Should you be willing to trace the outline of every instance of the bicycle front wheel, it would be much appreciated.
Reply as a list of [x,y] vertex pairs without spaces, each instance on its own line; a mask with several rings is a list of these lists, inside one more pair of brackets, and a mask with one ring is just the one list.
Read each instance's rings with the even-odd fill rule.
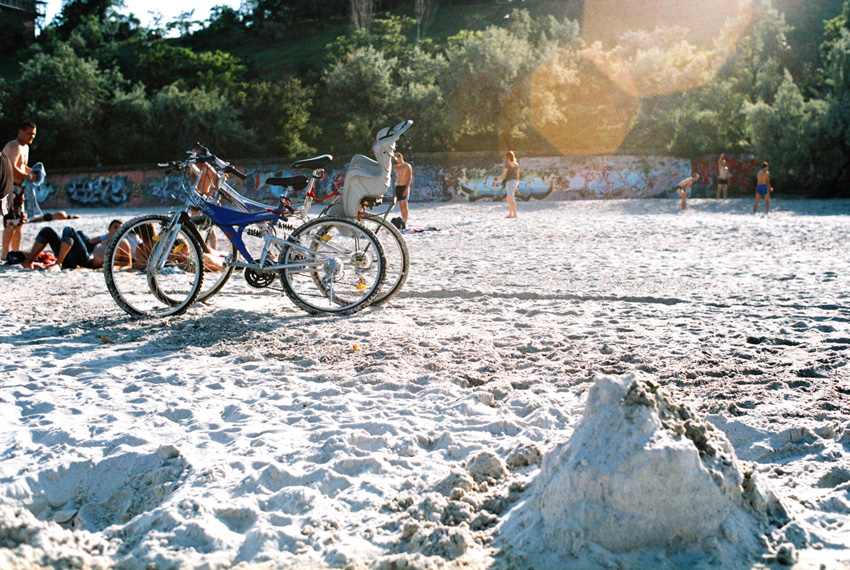
[[378,294],[385,278],[386,262],[381,244],[375,234],[357,221],[339,218],[319,218],[297,228],[289,237],[279,259],[279,263],[290,266],[279,271],[282,285],[287,295],[297,306],[310,313],[354,314],[368,306]]
[[375,305],[383,305],[396,296],[406,282],[408,276],[410,263],[408,249],[405,241],[400,231],[383,217],[367,213],[363,213],[360,220],[363,225],[369,229],[378,237],[384,252],[387,267],[385,281],[378,294],[371,303]]
[[126,222],[113,236],[106,248],[104,260],[104,274],[107,287],[114,300],[125,312],[135,317],[161,317],[178,315],[186,311],[200,293],[203,282],[203,256],[202,247],[193,234],[181,225],[172,226],[172,217],[164,215],[144,215]]
[[198,302],[205,302],[219,292],[231,277],[234,270],[233,262],[237,260],[238,254],[237,248],[229,239],[221,228],[207,219],[201,219],[196,225],[203,239],[203,244],[208,253],[204,257],[204,284],[196,300]]

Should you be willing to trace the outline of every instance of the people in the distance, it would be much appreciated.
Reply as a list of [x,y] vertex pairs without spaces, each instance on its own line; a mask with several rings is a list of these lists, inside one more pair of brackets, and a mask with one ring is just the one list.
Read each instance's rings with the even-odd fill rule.
[[520,168],[513,151],[508,151],[505,156],[505,168],[503,172],[493,183],[494,188],[504,179],[506,182],[505,187],[506,193],[506,197],[509,208],[509,212],[507,218],[517,218],[515,198],[515,194],[519,184],[520,176]]
[[393,157],[395,164],[394,168],[396,176],[395,195],[399,205],[401,216],[405,226],[407,225],[409,212],[408,203],[410,188],[412,184],[412,177],[413,173],[411,165],[405,162],[402,154],[397,152]]
[[10,250],[20,250],[22,237],[22,227],[26,220],[24,197],[25,191],[23,185],[24,181],[34,179],[37,174],[32,172],[28,165],[29,155],[29,146],[36,137],[36,124],[25,120],[19,125],[17,137],[6,144],[2,151],[8,159],[12,168],[13,186],[12,194],[8,209],[3,218],[4,222],[2,248],[2,255],[4,259]]
[[687,198],[692,186],[699,178],[699,174],[695,173],[692,176],[681,181],[677,184],[676,189],[677,193],[681,199],[681,209],[684,210],[687,208]]
[[757,181],[755,201],[753,209],[753,213],[756,213],[761,197],[765,197],[765,210],[766,214],[769,214],[770,204],[770,194],[772,193],[773,189],[770,182],[769,167],[768,162],[763,162],[760,169],[757,174]]
[[728,187],[730,180],[730,173],[725,155],[725,153],[722,153],[718,161],[717,197],[717,199],[721,199],[721,193],[723,200],[727,198]]

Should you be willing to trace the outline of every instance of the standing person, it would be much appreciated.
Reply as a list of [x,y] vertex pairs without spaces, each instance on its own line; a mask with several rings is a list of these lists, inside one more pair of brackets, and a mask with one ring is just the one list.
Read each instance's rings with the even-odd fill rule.
[[508,151],[505,156],[505,168],[502,174],[494,181],[493,186],[497,186],[504,178],[506,182],[505,188],[509,211],[507,218],[517,218],[515,198],[515,193],[518,187],[520,176],[520,168],[513,151]]
[[408,222],[408,201],[410,188],[412,184],[412,175],[413,173],[411,165],[405,162],[402,154],[397,152],[394,156],[396,180],[395,195],[399,205],[401,216],[406,227]]
[[4,217],[9,211],[11,206],[11,202],[14,184],[11,162],[5,154],[0,151],[0,212]]
[[754,215],[757,211],[757,208],[761,198],[763,195],[765,197],[766,213],[769,214],[770,202],[770,195],[773,190],[770,181],[768,166],[768,162],[763,162],[757,176],[756,198],[753,210]]
[[728,185],[730,180],[730,174],[726,160],[725,153],[722,153],[718,161],[718,169],[717,192],[717,199],[721,199],[721,191],[724,200],[727,198]]
[[26,216],[24,208],[24,189],[22,185],[24,181],[34,179],[35,175],[27,165],[29,157],[29,147],[36,135],[36,127],[34,123],[26,121],[19,125],[17,137],[5,145],[3,152],[11,162],[13,179],[13,189],[11,202],[9,210],[4,216],[4,223],[2,249],[2,255],[4,259],[10,249],[21,250],[22,226],[26,221]]
[[681,181],[676,185],[676,190],[681,199],[681,209],[686,211],[687,205],[687,197],[692,186],[699,178],[699,174],[695,172],[692,176]]

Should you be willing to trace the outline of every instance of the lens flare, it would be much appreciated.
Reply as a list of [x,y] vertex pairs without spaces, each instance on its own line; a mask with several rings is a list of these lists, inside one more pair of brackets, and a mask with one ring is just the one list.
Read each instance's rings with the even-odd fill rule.
[[748,30],[753,18],[752,0],[716,0],[711,3],[700,0],[651,0],[639,2],[624,2],[620,0],[586,0],[583,24],[584,46],[562,50],[534,71],[530,89],[530,120],[539,133],[565,154],[600,154],[615,151],[627,136],[640,111],[642,98],[692,90],[710,82],[732,53],[741,37]]
[[622,2],[618,0],[596,0],[587,2],[585,8],[583,36],[588,46],[586,55],[604,73],[622,89],[633,96],[647,97],[689,90],[705,85],[710,81],[725,62],[752,21],[753,12],[750,0],[716,0],[710,3],[700,0],[658,0],[642,2]]
[[564,51],[536,69],[532,77],[530,99],[530,120],[540,134],[565,155],[608,153],[617,149],[628,134],[640,111],[640,100],[621,88],[587,59],[582,53],[574,51]]

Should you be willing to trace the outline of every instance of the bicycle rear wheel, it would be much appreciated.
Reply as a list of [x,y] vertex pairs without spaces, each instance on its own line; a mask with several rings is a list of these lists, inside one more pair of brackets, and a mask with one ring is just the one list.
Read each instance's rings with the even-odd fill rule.
[[161,317],[178,315],[186,311],[200,293],[203,282],[203,256],[202,247],[191,232],[182,226],[172,227],[172,217],[164,215],[144,215],[126,222],[115,234],[107,245],[104,260],[104,274],[108,290],[118,305],[126,312],[135,317]]
[[302,225],[290,235],[279,259],[279,263],[295,266],[279,271],[282,286],[287,295],[297,306],[312,314],[322,313],[353,314],[367,307],[377,295],[385,278],[386,262],[380,242],[372,232],[361,224],[352,220],[337,218],[320,218]]
[[383,305],[396,296],[406,282],[408,276],[410,263],[408,250],[404,238],[397,228],[383,217],[367,213],[363,213],[360,220],[362,224],[373,232],[378,238],[382,246],[387,264],[385,281],[378,294],[371,303],[375,305]]

